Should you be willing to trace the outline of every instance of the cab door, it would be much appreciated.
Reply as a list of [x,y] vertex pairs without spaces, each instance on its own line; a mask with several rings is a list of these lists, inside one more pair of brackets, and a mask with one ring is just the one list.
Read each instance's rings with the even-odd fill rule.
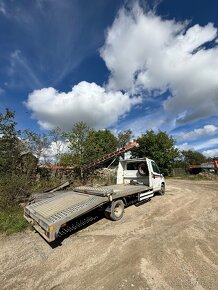
[[154,191],[159,191],[161,188],[162,178],[162,174],[161,174],[159,169],[156,163],[152,160],[151,163],[152,171],[151,176],[153,188]]

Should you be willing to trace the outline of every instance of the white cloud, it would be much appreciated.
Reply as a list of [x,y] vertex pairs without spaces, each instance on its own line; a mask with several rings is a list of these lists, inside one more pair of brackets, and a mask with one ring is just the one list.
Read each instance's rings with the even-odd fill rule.
[[180,133],[178,136],[176,136],[177,141],[187,140],[191,140],[199,138],[203,136],[212,135],[214,135],[218,133],[218,127],[214,125],[210,124],[208,124],[201,128],[195,129],[193,131]]
[[166,126],[167,126],[165,122],[161,117],[161,113],[159,112],[155,112],[151,114],[145,114],[145,116],[137,117],[132,120],[129,120],[128,118],[116,126],[116,129],[117,127],[119,131],[122,131],[130,129],[133,131],[134,135],[135,138],[139,137],[141,134],[145,133],[146,130],[152,130],[156,132],[160,129],[161,129],[165,130]]
[[[212,148],[211,150],[215,150],[213,148],[216,147],[218,143],[218,138],[213,138],[208,140],[199,142],[195,144],[194,143],[190,143],[186,142],[181,144],[178,144],[176,147],[180,150],[188,150],[201,151],[205,149],[209,149],[206,151],[210,151],[209,148]],[[206,152],[205,150],[204,152]]]
[[205,26],[195,25],[189,28],[187,22],[181,23],[171,20],[166,20],[150,12],[146,13],[136,4],[131,11],[125,9],[121,9],[112,26],[107,32],[106,41],[101,50],[101,55],[111,73],[108,83],[108,87],[114,89],[120,89],[132,92],[145,92],[152,94],[153,90],[163,92],[169,89],[171,96],[163,104],[167,115],[177,119],[177,123],[186,123],[206,117],[216,115],[218,108],[218,46],[208,49],[202,47],[207,43],[214,40],[217,36],[217,30],[211,22]]
[[[33,112],[33,116],[43,128],[48,129],[58,126],[64,129],[69,129],[75,122],[85,121],[91,126],[97,128],[107,127],[116,124],[119,118],[129,112],[133,106],[143,101],[137,96],[142,95],[146,96],[144,106],[151,97],[158,103],[158,94],[170,91],[170,97],[162,103],[162,109],[159,103],[154,114],[155,103],[153,103],[152,112],[146,112],[144,117],[138,118],[128,125],[125,120],[122,125],[132,129],[137,134],[147,129],[163,129],[167,131],[175,127],[177,123],[188,123],[206,117],[216,115],[218,110],[218,47],[215,43],[217,38],[217,30],[212,23],[202,26],[198,25],[190,26],[187,21],[179,22],[164,19],[158,16],[153,12],[145,12],[136,4],[130,9],[121,8],[112,25],[107,31],[105,43],[99,52],[110,72],[108,81],[104,88],[93,83],[81,82],[73,87],[71,92],[66,93],[57,91],[52,87],[33,91],[29,96],[26,104]],[[188,138],[196,138],[204,133],[213,134],[213,125],[209,125],[184,134]],[[214,46],[209,49],[205,49],[204,44],[214,40]],[[184,135],[180,140],[185,141]],[[18,63],[19,55],[15,59]]]
[[215,138],[202,142],[201,143],[194,146],[195,150],[198,150],[196,151],[200,150],[210,148],[217,146],[218,142],[218,138]]
[[186,142],[187,143],[185,143],[178,145],[174,146],[177,148],[181,151],[194,150],[195,150],[191,145]]
[[27,60],[25,59],[20,50],[16,50],[10,55],[10,59],[9,76],[10,74],[13,78],[13,79],[18,75],[22,78],[25,83],[26,83],[31,87],[41,87],[42,85],[40,81],[36,75],[34,71],[31,67]]
[[58,142],[51,142],[51,143],[48,148],[44,148],[42,156],[40,160],[41,161],[46,161],[46,159],[49,159],[50,161],[57,162],[57,157],[64,153],[69,153],[70,151],[68,147],[68,142],[60,141],[56,141]]
[[133,106],[141,102],[141,97],[130,97],[127,93],[108,91],[94,83],[90,83],[83,81],[73,87],[71,91],[67,93],[58,91],[51,87],[33,91],[28,97],[26,104],[27,107],[33,111],[33,118],[37,119],[42,128],[46,129],[50,129],[58,126],[65,130],[70,129],[76,122],[83,121],[87,122],[90,127],[100,128],[107,127],[117,122],[118,118],[129,112],[132,107]]
[[5,3],[2,1],[0,4],[0,12],[4,15],[6,16],[7,14],[5,6]]
[[205,156],[210,158],[211,157],[217,157],[218,155],[218,148],[214,149],[212,149],[203,151],[202,154],[205,155]]

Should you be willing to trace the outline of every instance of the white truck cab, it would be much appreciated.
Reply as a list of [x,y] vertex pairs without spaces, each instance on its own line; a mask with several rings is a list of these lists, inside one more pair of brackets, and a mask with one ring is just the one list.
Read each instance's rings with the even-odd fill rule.
[[128,159],[120,160],[119,162],[117,174],[117,184],[142,184],[151,187],[153,190],[153,192],[159,192],[164,195],[165,187],[165,181],[163,175],[161,174],[156,162],[148,158],[142,158],[140,159]]

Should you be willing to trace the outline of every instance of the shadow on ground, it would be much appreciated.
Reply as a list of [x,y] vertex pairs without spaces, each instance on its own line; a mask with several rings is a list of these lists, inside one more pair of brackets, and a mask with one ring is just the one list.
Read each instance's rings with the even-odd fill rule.
[[[50,247],[54,249],[62,245],[63,240],[64,240],[72,235],[74,235],[78,232],[94,224],[105,217],[104,213],[104,209],[100,208],[101,209],[96,209],[78,218],[74,219],[66,224],[65,226],[61,228],[59,232],[58,237],[54,242],[49,243],[46,241],[49,245]],[[144,200],[140,202],[139,203],[136,199],[128,203],[125,207],[127,208],[130,206],[134,205],[137,207],[142,205],[146,203],[152,199],[147,199],[149,200]]]

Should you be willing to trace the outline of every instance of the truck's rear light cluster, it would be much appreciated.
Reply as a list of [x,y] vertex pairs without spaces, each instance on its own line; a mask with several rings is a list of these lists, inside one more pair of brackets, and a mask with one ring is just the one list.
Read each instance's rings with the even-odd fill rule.
[[46,237],[50,238],[50,232],[45,231],[45,233]]

